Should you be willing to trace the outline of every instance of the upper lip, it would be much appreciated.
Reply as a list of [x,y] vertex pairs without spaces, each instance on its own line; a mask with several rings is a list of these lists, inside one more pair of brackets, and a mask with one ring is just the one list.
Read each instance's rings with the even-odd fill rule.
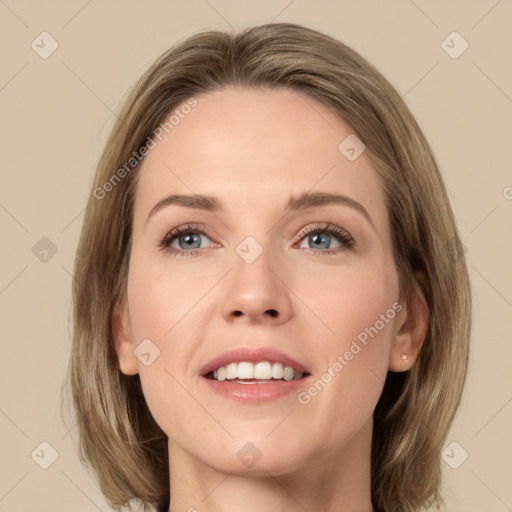
[[309,370],[302,364],[291,357],[272,347],[251,348],[245,347],[238,347],[222,354],[218,356],[203,366],[200,370],[200,375],[204,376],[222,366],[225,366],[233,362],[243,362],[245,361],[254,363],[263,361],[280,362],[285,366],[289,366],[298,372],[309,373]]

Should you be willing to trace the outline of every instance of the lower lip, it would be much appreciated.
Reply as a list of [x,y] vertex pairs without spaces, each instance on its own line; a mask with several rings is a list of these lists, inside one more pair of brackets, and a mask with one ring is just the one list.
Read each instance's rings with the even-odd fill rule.
[[203,377],[203,379],[212,391],[225,398],[247,403],[257,403],[268,402],[289,395],[293,394],[305,385],[311,375],[300,379],[288,381],[280,380],[258,384],[241,384],[229,381],[219,381]]

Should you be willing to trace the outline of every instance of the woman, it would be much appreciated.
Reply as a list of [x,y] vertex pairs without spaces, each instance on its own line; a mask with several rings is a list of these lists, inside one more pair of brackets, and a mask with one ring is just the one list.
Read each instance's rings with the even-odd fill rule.
[[116,510],[134,500],[148,509],[203,511],[411,511],[441,503],[440,453],[460,400],[466,374],[471,317],[469,279],[456,227],[440,172],[425,137],[396,91],[376,69],[343,43],[310,29],[292,24],[269,24],[238,33],[204,32],[175,45],[150,67],[127,98],[97,168],[77,253],[74,284],[74,334],[69,380],[79,425],[81,459],[95,470],[103,493]]

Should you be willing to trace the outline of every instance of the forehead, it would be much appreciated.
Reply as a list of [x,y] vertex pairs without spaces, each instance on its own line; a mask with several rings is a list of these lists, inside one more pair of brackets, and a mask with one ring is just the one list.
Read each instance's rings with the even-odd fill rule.
[[385,198],[378,176],[365,152],[351,162],[339,149],[340,143],[353,134],[353,129],[333,111],[313,98],[289,89],[254,90],[250,89],[224,89],[196,97],[197,104],[189,109],[175,108],[174,126],[161,136],[162,140],[154,139],[156,145],[146,156],[142,166],[136,196],[135,217],[146,214],[164,196],[170,194],[206,194],[218,197],[226,210],[236,212],[243,208],[284,208],[289,197],[311,191],[331,192],[345,194],[362,203],[369,211],[376,224],[383,223],[379,228],[386,230]]

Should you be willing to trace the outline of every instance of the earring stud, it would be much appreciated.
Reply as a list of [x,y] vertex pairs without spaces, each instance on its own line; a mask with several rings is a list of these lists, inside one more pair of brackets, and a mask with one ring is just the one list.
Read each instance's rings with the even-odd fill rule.
[[402,353],[401,356],[402,360],[407,360],[408,356],[406,353]]

